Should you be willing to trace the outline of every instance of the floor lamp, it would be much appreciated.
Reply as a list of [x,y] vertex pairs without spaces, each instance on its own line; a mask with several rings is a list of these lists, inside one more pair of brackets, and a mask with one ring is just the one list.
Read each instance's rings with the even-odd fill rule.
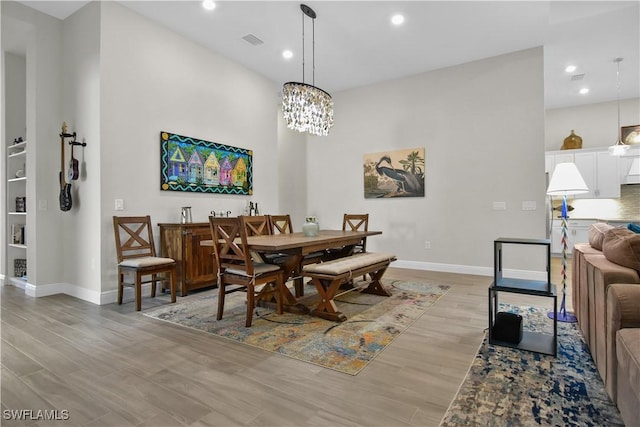
[[553,196],[560,195],[563,197],[561,210],[562,238],[562,267],[561,271],[562,281],[562,298],[560,310],[557,314],[553,312],[548,313],[548,317],[553,318],[555,317],[558,321],[572,323],[577,322],[576,316],[566,311],[566,291],[568,239],[567,234],[567,195],[572,195],[586,193],[589,191],[585,182],[575,164],[570,162],[557,164],[555,168],[547,189],[547,195]]

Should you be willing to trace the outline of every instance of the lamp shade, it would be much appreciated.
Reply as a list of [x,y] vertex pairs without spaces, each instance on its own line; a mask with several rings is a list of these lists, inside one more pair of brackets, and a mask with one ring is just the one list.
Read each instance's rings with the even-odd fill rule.
[[547,190],[547,195],[567,195],[587,193],[589,190],[585,182],[575,164],[570,162],[565,163],[560,163],[556,165]]

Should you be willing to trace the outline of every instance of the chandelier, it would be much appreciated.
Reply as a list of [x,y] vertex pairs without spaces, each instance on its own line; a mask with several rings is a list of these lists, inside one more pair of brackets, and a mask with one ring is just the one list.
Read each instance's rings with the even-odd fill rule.
[[[303,77],[302,82],[288,82],[283,85],[282,96],[282,103],[283,115],[288,128],[316,135],[326,136],[333,125],[333,101],[331,95],[325,91],[315,86],[315,22],[316,14],[308,5],[301,4],[300,7],[303,13],[302,34],[302,59]],[[312,43],[312,84],[305,83],[304,32],[304,15],[312,19],[313,38]]]
[[609,154],[615,156],[619,156],[623,155],[627,152],[630,147],[622,141],[620,119],[620,63],[624,58],[619,57],[614,59],[614,61],[617,65],[617,123],[618,137],[616,143],[608,148]]

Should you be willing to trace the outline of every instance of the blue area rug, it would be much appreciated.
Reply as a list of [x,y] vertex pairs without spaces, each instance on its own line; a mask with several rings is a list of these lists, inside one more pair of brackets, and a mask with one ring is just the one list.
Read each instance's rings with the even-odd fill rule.
[[[531,352],[488,344],[488,336],[486,336],[458,393],[441,422],[441,426],[624,426],[616,406],[611,401],[576,324],[558,322],[558,358]],[[553,321],[546,316],[547,309],[502,305],[500,310],[521,313],[525,330],[552,334]]]

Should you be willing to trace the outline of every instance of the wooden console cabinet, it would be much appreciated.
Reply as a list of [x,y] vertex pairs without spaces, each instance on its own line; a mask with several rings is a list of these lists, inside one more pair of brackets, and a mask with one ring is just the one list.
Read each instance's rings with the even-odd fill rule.
[[216,285],[212,247],[201,246],[200,241],[205,240],[211,240],[210,224],[206,223],[158,223],[160,231],[160,248],[161,256],[175,259],[177,263],[177,284],[182,296],[186,296],[189,291],[206,287],[211,287]]

